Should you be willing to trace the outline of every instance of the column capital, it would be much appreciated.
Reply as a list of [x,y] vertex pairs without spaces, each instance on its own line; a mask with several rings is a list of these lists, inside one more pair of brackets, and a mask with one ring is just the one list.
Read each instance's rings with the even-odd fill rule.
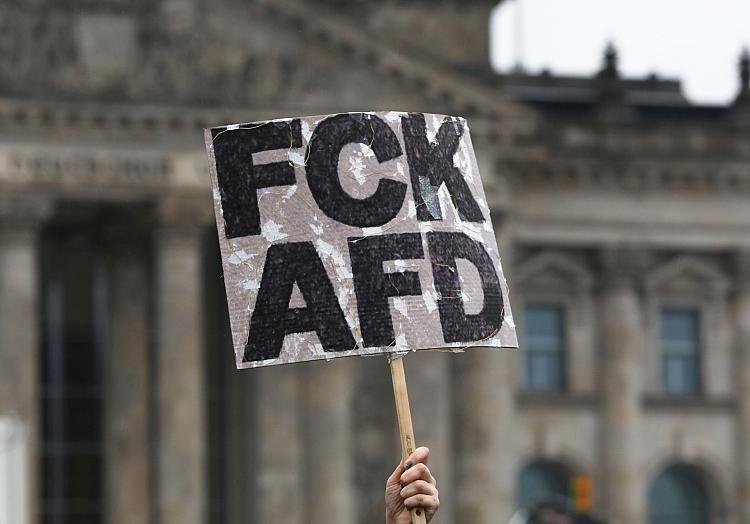
[[601,274],[601,280],[604,287],[611,287],[634,286],[648,266],[650,258],[649,254],[645,249],[635,246],[604,246],[599,252],[599,263]]
[[156,207],[156,213],[159,224],[163,227],[196,227],[210,225],[214,219],[214,214],[213,201],[208,194],[204,196],[188,195],[172,195],[159,200]]
[[25,236],[36,231],[39,226],[52,215],[54,204],[53,200],[49,198],[20,193],[0,196],[0,235],[21,236]]

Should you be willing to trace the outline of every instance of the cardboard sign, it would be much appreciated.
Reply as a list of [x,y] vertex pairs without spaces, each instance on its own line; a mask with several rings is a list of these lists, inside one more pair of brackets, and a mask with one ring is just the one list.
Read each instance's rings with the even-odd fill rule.
[[213,187],[215,209],[237,367],[244,368],[337,357],[442,348],[458,350],[472,346],[518,347],[496,241],[465,119],[417,113],[384,112],[343,114],[277,120],[213,128],[205,131]]

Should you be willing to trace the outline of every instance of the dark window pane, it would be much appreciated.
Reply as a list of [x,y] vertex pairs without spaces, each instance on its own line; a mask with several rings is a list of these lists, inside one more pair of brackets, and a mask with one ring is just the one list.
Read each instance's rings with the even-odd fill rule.
[[557,339],[562,331],[562,312],[560,307],[554,306],[548,306],[532,305],[527,307],[525,318],[529,330],[528,334],[536,338],[549,339]]
[[565,387],[564,374],[565,349],[564,338],[564,321],[562,308],[557,306],[537,305],[530,305],[525,308],[524,320],[525,330],[525,337],[526,387],[533,391],[561,391]]
[[676,395],[686,395],[695,394],[700,391],[700,348],[699,315],[697,311],[693,310],[666,309],[662,311],[660,319],[660,332],[662,360],[662,381],[665,392]]
[[80,337],[69,337],[66,341],[65,361],[66,381],[70,384],[89,384],[97,381],[97,362],[94,356],[94,349],[92,341],[83,339]]
[[74,522],[77,524],[101,524],[101,516],[99,511],[91,511],[80,511],[70,512],[70,520],[67,522]]
[[66,437],[69,442],[95,442],[101,440],[101,420],[98,414],[100,408],[101,400],[99,397],[79,398],[69,396],[66,400],[66,417],[67,421],[66,430]]
[[682,310],[668,309],[663,311],[662,316],[662,330],[663,338],[671,342],[682,342],[690,345],[697,339],[698,331],[698,324],[697,326],[698,315],[696,311],[692,310]]
[[101,460],[97,453],[77,453],[69,455],[68,460],[69,467],[67,483],[68,487],[67,494],[68,498],[72,501],[88,501],[92,503],[99,500],[101,495],[102,476],[100,468],[101,466]]
[[47,231],[42,243],[44,254],[44,349],[41,353],[41,367],[44,371],[42,397],[43,405],[43,502],[41,510],[45,524],[102,523],[103,486],[102,459],[102,412],[103,402],[102,365],[106,339],[107,295],[105,266],[95,247],[95,232],[72,227]]

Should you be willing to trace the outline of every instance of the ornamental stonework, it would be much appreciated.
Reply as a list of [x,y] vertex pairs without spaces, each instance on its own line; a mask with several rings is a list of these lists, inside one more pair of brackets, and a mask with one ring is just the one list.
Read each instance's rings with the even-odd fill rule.
[[202,22],[208,14],[206,7],[193,0],[168,0],[144,2],[70,0],[61,2],[41,1],[23,2],[4,0],[0,2],[3,15],[0,19],[0,53],[4,58],[0,63],[0,97],[37,98],[50,95],[69,100],[130,101],[181,103],[198,102],[202,105],[228,105],[267,101],[279,98],[279,86],[291,80],[293,56],[273,55],[254,50],[252,45],[239,45],[218,31],[210,32]]

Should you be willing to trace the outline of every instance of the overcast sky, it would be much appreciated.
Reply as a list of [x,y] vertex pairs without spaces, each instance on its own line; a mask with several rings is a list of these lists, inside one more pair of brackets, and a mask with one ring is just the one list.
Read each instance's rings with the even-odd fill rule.
[[642,77],[654,72],[663,77],[676,77],[682,79],[684,92],[692,102],[707,104],[725,104],[733,99],[737,92],[739,81],[737,66],[741,50],[750,45],[750,0],[506,0],[494,12],[492,23],[492,62],[496,69],[506,71],[519,60],[529,72],[538,72],[545,67],[558,74],[591,75],[600,68],[605,43],[612,40],[619,52],[621,72],[626,76]]

